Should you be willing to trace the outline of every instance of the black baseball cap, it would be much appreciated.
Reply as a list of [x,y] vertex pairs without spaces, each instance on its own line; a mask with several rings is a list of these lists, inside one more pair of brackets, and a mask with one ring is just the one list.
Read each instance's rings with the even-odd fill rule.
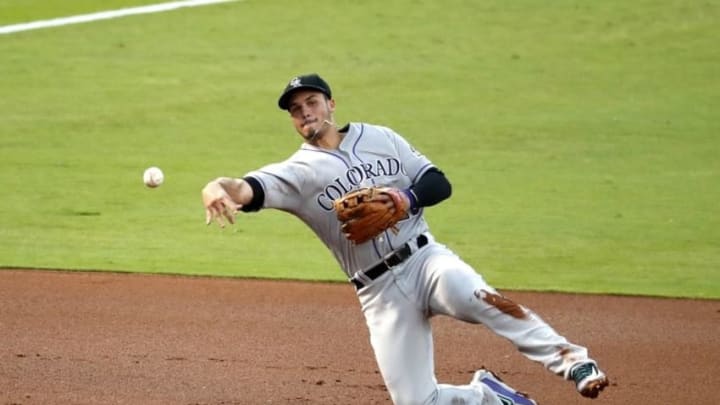
[[278,101],[278,106],[284,110],[288,110],[290,98],[293,93],[298,90],[305,89],[317,90],[325,94],[328,98],[332,98],[332,94],[331,89],[327,82],[321,78],[318,74],[313,73],[311,74],[297,76],[290,80],[282,93]]

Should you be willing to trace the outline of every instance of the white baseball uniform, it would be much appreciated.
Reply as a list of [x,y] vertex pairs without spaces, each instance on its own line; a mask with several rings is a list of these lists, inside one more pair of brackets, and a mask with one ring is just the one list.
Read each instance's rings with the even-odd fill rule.
[[[333,200],[354,189],[370,186],[386,186],[407,189],[435,165],[390,128],[362,123],[351,123],[340,131],[345,135],[337,150],[328,150],[305,144],[287,160],[247,173],[261,185],[264,193],[263,208],[274,208],[292,213],[308,225],[332,252],[345,273],[355,284],[378,365],[392,399],[397,404],[489,403],[490,397],[472,385],[454,386],[437,383],[434,372],[433,343],[429,318],[440,313],[471,323],[482,323],[498,334],[508,339],[527,357],[543,364],[549,371],[563,376],[572,365],[588,360],[586,348],[568,342],[533,312],[503,297],[470,266],[445,246],[434,240],[421,210],[397,224],[398,233],[386,231],[375,239],[356,246],[344,237],[333,209]],[[368,270],[382,264],[384,260],[393,266],[374,279],[367,276]],[[398,258],[387,259],[397,251],[406,252]],[[478,349],[478,364],[483,353]]]

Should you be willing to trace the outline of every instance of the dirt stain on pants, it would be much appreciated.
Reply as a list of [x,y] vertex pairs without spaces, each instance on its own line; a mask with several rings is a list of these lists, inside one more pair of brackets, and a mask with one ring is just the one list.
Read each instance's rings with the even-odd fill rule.
[[474,295],[479,299],[481,299],[486,303],[495,307],[502,312],[518,319],[527,319],[527,313],[524,308],[513,301],[499,294],[490,292],[485,290],[477,290]]

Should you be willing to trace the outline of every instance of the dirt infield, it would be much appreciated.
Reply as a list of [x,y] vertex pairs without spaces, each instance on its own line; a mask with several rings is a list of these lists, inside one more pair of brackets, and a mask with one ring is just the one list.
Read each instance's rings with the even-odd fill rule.
[[[389,398],[378,374],[357,300],[350,285],[334,284],[101,273],[1,270],[0,275],[0,404],[178,404],[189,405],[293,403],[322,404],[390,404]],[[691,300],[534,293],[503,291],[508,297],[533,309],[567,337],[588,347],[611,377],[611,386],[595,401],[578,396],[572,385],[524,358],[509,343],[483,328],[444,318],[433,319],[438,380],[464,385],[479,366],[486,365],[515,387],[528,392],[542,404],[720,404],[720,300]]]

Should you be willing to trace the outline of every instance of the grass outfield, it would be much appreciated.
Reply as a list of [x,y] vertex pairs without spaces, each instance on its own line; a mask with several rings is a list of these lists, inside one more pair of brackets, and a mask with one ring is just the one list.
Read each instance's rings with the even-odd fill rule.
[[[275,211],[242,216],[237,227],[222,230],[205,227],[199,191],[208,180],[219,175],[240,175],[263,164],[284,159],[300,145],[287,116],[276,108],[276,98],[290,76],[317,70],[333,85],[340,121],[364,121],[392,126],[445,171],[455,187],[452,199],[426,212],[434,234],[501,288],[720,298],[720,129],[719,28],[720,5],[703,1],[578,2],[426,1],[271,1],[251,0],[0,36],[0,190],[0,266],[109,270],[331,280],[343,279],[330,254],[297,219]],[[97,1],[0,2],[0,25],[97,11]],[[153,164],[164,169],[167,183],[153,191],[142,186],[142,171]],[[146,1],[107,1],[103,8],[150,4]]]

